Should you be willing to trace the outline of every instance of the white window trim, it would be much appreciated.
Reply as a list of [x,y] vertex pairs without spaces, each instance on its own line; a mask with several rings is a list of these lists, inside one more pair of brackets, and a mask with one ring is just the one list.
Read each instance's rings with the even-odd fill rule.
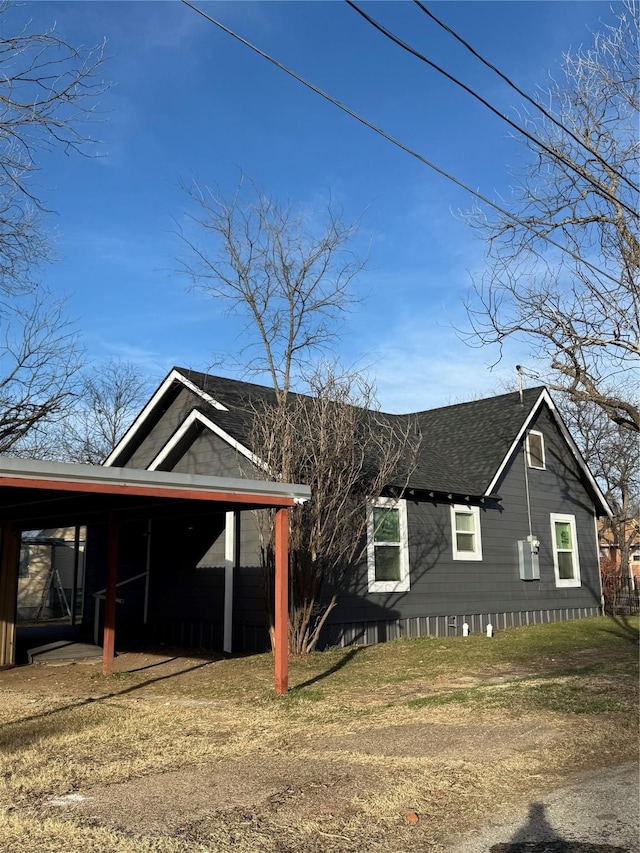
[[[368,593],[398,593],[410,591],[410,580],[406,500],[381,497],[369,502],[367,533]],[[399,545],[400,559],[400,581],[378,581],[375,577],[375,551],[373,510],[378,507],[390,507],[399,509],[399,527],[400,541]]]
[[[482,540],[481,535],[480,512],[479,507],[462,504],[451,504],[451,511],[452,551],[454,561],[482,561]],[[467,551],[460,551],[457,549],[456,526],[456,512],[460,512],[471,513],[474,519],[475,531],[475,549],[473,552]]]
[[[551,513],[550,516],[551,536],[551,540],[556,587],[581,587],[581,579],[577,536],[576,532],[575,515]],[[558,553],[556,543],[555,522],[569,523],[571,531],[573,546],[572,552],[574,567],[574,578],[568,579],[561,579],[559,576]]]
[[[546,458],[544,437],[543,433],[537,430],[530,430],[527,435],[526,441],[527,463],[529,468],[536,470],[546,470]],[[529,438],[530,435],[536,435],[540,437],[542,456],[542,464],[541,466],[534,464],[530,451]]]

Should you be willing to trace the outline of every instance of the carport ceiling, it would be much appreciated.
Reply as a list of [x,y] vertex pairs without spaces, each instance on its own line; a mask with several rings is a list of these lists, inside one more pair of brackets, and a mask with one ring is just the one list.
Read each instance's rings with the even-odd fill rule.
[[290,507],[309,498],[310,491],[308,486],[229,478],[42,461],[0,457],[0,519],[24,530],[45,527],[68,526],[105,520],[110,513],[116,518],[156,518],[208,514],[215,512],[275,507]]

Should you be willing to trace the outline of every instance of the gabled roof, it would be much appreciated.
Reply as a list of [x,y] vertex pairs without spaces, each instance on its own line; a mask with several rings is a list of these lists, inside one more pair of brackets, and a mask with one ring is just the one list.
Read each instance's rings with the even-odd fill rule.
[[524,424],[530,421],[545,388],[539,387],[523,391],[522,402],[517,392],[421,412],[414,415],[422,436],[422,447],[417,468],[410,485],[421,489],[467,493],[477,496],[489,494],[495,475],[521,432]]
[[[407,486],[413,490],[479,498],[492,495],[510,458],[542,408],[546,406],[561,432],[595,498],[607,515],[611,513],[603,495],[557,411],[547,390],[540,386],[522,391],[522,397],[516,392],[409,414],[397,415],[375,413],[391,422],[420,431],[421,441],[416,467]],[[192,390],[197,399],[190,417],[208,426],[253,461],[259,463],[251,445],[251,423],[256,406],[275,403],[274,389],[252,383],[207,374],[183,368],[174,368],[105,464],[123,464],[129,445],[135,445],[137,432],[144,431],[145,419],[152,418],[154,410],[163,410],[163,399],[177,383]],[[169,441],[178,439],[177,433]]]

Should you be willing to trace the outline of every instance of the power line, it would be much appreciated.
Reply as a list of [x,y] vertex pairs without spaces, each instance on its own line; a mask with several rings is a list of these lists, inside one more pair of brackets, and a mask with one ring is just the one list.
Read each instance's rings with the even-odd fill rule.
[[638,212],[610,192],[600,181],[593,177],[561,152],[554,149],[510,119],[470,87],[465,84],[397,36],[387,28],[358,7],[353,0],[344,1],[378,31],[398,46],[429,66],[469,94],[515,130],[523,135],[535,145],[562,163],[592,185],[597,191],[605,196],[613,203],[622,207],[634,217],[638,217]]
[[182,3],[250,49],[358,121],[439,174],[452,182],[485,204],[493,208],[509,219],[572,257],[580,263],[617,285],[618,280],[542,232],[537,230],[529,224],[461,181],[388,133],[292,70],[196,6],[188,0],[181,0]]
[[636,192],[640,191],[640,187],[621,172],[616,169],[609,163],[595,150],[590,148],[570,129],[559,121],[537,101],[517,86],[508,76],[478,53],[471,45],[427,8],[421,0],[414,0],[417,6],[439,26],[452,36],[487,67],[495,73],[522,97],[536,108],[548,119],[587,151],[591,155],[596,157],[605,168],[610,170]]

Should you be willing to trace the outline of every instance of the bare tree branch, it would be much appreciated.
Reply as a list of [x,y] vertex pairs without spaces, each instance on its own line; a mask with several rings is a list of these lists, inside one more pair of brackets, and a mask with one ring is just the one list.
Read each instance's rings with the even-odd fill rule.
[[188,251],[181,265],[195,288],[226,304],[227,310],[247,320],[240,357],[244,367],[251,374],[267,373],[277,395],[287,396],[295,379],[317,354],[326,350],[336,338],[338,320],[355,302],[351,287],[354,278],[365,266],[348,247],[357,232],[358,223],[347,223],[329,206],[325,211],[324,221],[316,228],[310,225],[308,213],[294,211],[291,205],[281,205],[255,188],[253,202],[243,204],[241,196],[244,187],[241,181],[233,198],[227,202],[209,188],[192,185],[182,187],[199,210],[191,219],[201,236],[201,242],[181,229],[179,233]]
[[34,189],[32,179],[38,168],[38,155],[44,150],[60,149],[66,152],[88,153],[93,142],[83,129],[95,116],[96,97],[108,88],[99,76],[103,60],[103,46],[87,50],[74,48],[53,30],[33,32],[29,24],[15,35],[10,35],[12,6],[5,2],[0,6],[0,451],[43,456],[57,453],[46,430],[62,416],[74,397],[74,384],[81,359],[76,333],[66,317],[63,300],[57,300],[44,289],[37,286],[32,276],[35,268],[50,257],[42,220],[47,208]]
[[620,566],[628,570],[630,551],[637,535],[637,522],[640,510],[640,435],[616,424],[603,412],[601,407],[590,401],[575,403],[565,400],[560,406],[563,417],[577,441],[589,467],[596,477],[613,512],[613,518],[605,520],[605,530],[610,531],[611,542],[616,545],[620,553]]
[[[251,444],[255,453],[267,463],[263,476],[281,478],[289,482],[305,482],[311,486],[311,500],[291,511],[290,532],[290,575],[291,579],[290,644],[292,653],[301,654],[312,651],[346,581],[362,561],[367,545],[367,516],[369,503],[395,483],[400,494],[415,464],[418,437],[405,419],[404,425],[378,412],[372,385],[358,372],[337,372],[334,366],[328,364],[308,378],[309,396],[291,394],[272,406],[252,407],[253,430]],[[269,519],[262,529],[263,548],[267,582],[272,578],[272,560],[271,524]]]
[[[38,168],[38,153],[60,147],[65,153],[88,153],[95,141],[83,131],[87,123],[97,119],[95,111],[97,99],[108,87],[100,76],[104,57],[104,44],[88,49],[76,49],[51,29],[44,32],[33,32],[28,24],[15,36],[0,36],[0,291],[6,293],[23,292],[32,285],[31,272],[38,263],[49,258],[48,246],[42,230],[41,219],[47,207],[35,191],[31,179]],[[0,24],[4,34],[11,26],[12,4],[3,1],[0,5]]]
[[[640,16],[635,2],[621,6],[618,24],[595,35],[593,48],[564,56],[562,82],[553,82],[546,95],[546,106],[584,145],[551,121],[530,119],[529,124],[539,138],[594,179],[586,184],[563,160],[529,144],[530,160],[514,191],[512,206],[522,224],[475,209],[469,220],[487,240],[488,272],[474,287],[474,296],[467,306],[471,326],[470,343],[501,345],[510,337],[529,342],[533,354],[548,364],[554,377],[549,386],[577,402],[594,401],[614,423],[636,432],[640,431],[636,373],[640,367],[640,217],[629,212],[638,210],[637,178],[640,162],[638,135],[639,106],[638,35]],[[537,233],[549,234],[572,250],[577,259],[549,248]],[[614,279],[598,276],[589,262],[596,257],[598,266]]]
[[146,401],[150,385],[135,364],[119,358],[110,358],[102,363],[85,369],[79,381],[78,397],[75,405],[66,416],[59,432],[57,458],[79,463],[102,464],[115,447]]
[[81,352],[77,343],[77,333],[66,318],[64,301],[58,301],[41,290],[34,295],[27,294],[0,305],[0,403],[0,453],[11,453],[23,455],[50,455],[44,450],[43,431],[66,414],[75,394],[75,378],[81,364]]

